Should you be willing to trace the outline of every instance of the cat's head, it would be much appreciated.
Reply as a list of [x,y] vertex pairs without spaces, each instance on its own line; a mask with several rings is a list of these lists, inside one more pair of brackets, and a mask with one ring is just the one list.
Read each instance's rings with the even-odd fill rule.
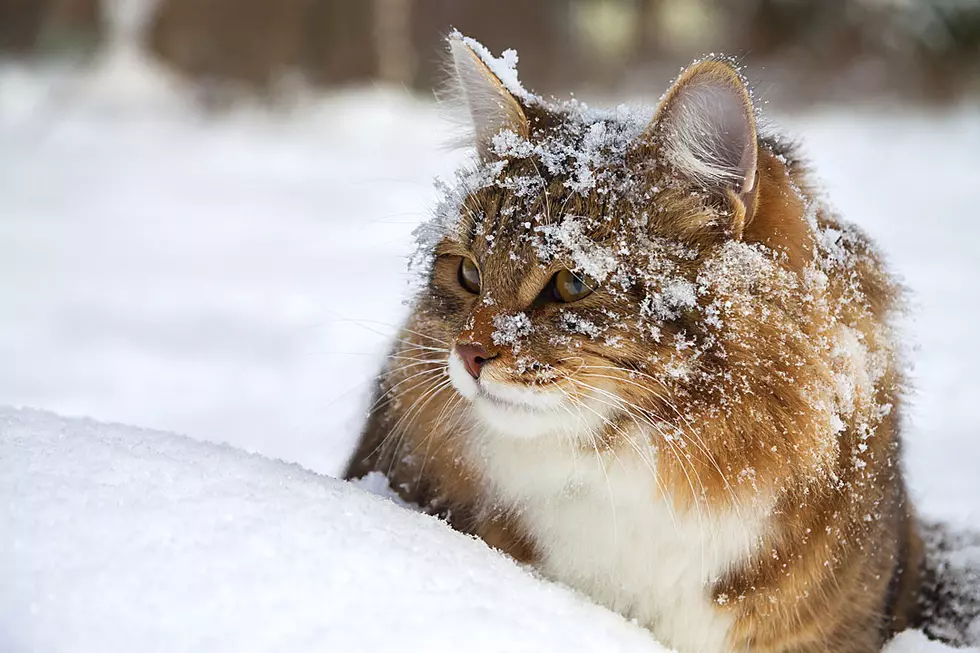
[[798,336],[800,281],[812,248],[803,197],[791,187],[786,159],[759,141],[751,97],[737,69],[728,60],[706,59],[687,68],[664,96],[652,117],[625,110],[598,112],[576,102],[553,104],[519,86],[511,53],[495,60],[480,44],[456,34],[449,39],[455,76],[473,124],[478,163],[447,187],[437,217],[420,231],[427,278],[416,307],[416,329],[447,344],[450,382],[477,420],[504,436],[612,437],[631,423],[647,423],[666,437],[687,418],[691,401],[721,407],[738,393],[761,391],[760,375],[781,374],[804,361],[793,342],[779,343],[774,330]]

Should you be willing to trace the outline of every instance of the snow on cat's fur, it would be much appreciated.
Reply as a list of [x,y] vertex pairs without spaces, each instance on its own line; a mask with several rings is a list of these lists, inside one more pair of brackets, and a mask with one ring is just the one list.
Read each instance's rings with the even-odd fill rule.
[[759,137],[750,96],[737,70],[720,58],[695,62],[663,97],[652,122],[624,109],[604,114],[574,102],[554,104],[519,88],[512,57],[495,60],[483,47],[455,33],[449,40],[455,71],[471,113],[479,162],[446,191],[433,221],[420,230],[421,289],[382,376],[373,412],[346,475],[383,471],[402,495],[650,629],[661,641],[683,653],[730,650],[871,652],[914,619],[922,549],[906,494],[898,456],[902,381],[890,321],[897,290],[868,239],[818,203],[794,151],[775,138]]

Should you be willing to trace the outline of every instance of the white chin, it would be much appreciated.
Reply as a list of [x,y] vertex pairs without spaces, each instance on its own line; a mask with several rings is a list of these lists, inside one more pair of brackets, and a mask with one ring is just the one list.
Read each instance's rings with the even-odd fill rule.
[[567,438],[582,437],[586,438],[601,427],[605,420],[604,407],[600,404],[594,406],[582,407],[572,404],[563,392],[556,390],[536,390],[483,378],[479,382],[472,378],[466,370],[462,361],[454,351],[449,357],[448,366],[450,379],[457,392],[470,401],[473,413],[482,424],[495,433],[509,437],[530,439],[550,435],[559,435]]
[[514,438],[535,438],[549,435],[578,433],[588,429],[586,423],[575,415],[566,413],[560,409],[548,411],[540,411],[512,405],[505,405],[487,397],[479,396],[472,403],[474,413],[482,423],[495,433]]

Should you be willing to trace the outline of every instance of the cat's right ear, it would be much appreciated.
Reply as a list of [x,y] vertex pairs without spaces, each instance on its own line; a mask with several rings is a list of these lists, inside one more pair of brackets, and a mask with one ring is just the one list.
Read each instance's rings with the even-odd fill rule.
[[758,179],[758,143],[756,119],[749,92],[738,70],[726,60],[708,59],[695,63],[685,70],[664,97],[648,130],[648,137],[660,146],[663,158],[671,164],[680,176],[704,188],[725,196],[731,201],[734,212],[732,232],[740,238],[744,227],[753,218]]
[[524,139],[528,138],[529,124],[522,106],[477,53],[467,44],[462,36],[456,33],[448,38],[455,79],[459,92],[467,107],[475,130],[475,145],[482,160],[494,159],[493,139],[500,132],[506,130],[513,131]]

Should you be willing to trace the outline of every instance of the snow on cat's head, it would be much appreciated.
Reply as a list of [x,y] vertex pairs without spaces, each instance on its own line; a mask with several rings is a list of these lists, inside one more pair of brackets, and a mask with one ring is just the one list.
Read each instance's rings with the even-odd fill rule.
[[[704,410],[723,410],[777,377],[805,392],[822,401],[828,393],[796,373],[818,354],[803,344],[801,315],[811,321],[808,284],[822,283],[806,199],[788,179],[787,152],[759,139],[749,94],[737,70],[725,60],[709,59],[692,64],[666,94],[652,117],[623,108],[600,112],[575,101],[550,103],[520,86],[513,51],[498,59],[474,41],[455,33],[448,39],[459,92],[472,120],[475,164],[441,187],[444,195],[434,218],[418,230],[420,249],[413,262],[424,274],[412,329],[448,344],[448,379],[473,418],[493,432],[512,437],[558,436],[572,441],[609,443],[631,424],[644,424],[669,440],[697,402]],[[774,190],[781,194],[778,206],[771,199]]]

